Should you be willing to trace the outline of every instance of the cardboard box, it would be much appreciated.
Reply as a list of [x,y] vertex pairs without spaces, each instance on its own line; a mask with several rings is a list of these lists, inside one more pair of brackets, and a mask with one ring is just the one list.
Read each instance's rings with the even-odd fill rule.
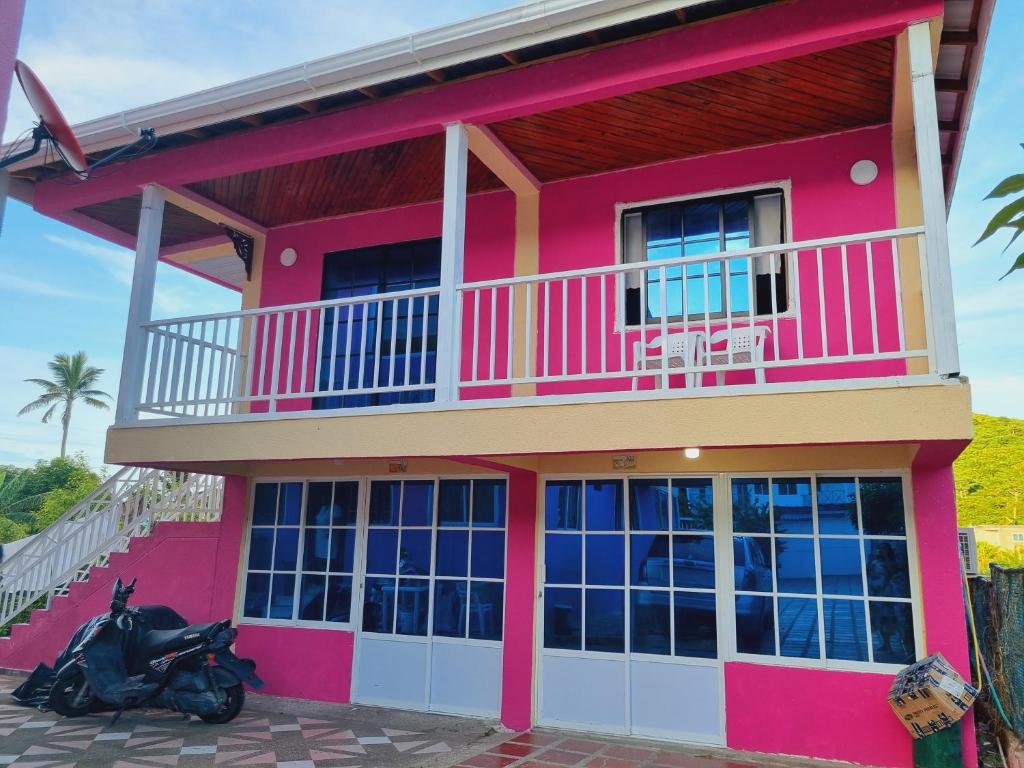
[[955,724],[968,710],[978,695],[978,690],[965,681],[949,664],[941,654],[934,654],[907,667],[896,676],[888,694],[889,704],[916,740]]

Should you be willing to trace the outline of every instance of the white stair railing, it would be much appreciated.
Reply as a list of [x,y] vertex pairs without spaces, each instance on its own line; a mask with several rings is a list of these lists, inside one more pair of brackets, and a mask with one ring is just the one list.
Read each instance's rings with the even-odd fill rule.
[[120,470],[7,560],[0,563],[0,629],[42,598],[66,594],[71,583],[85,579],[93,566],[105,565],[113,552],[126,551],[131,537],[149,534],[154,523],[163,520],[188,521],[215,521],[220,518],[223,494],[223,477],[127,467]]

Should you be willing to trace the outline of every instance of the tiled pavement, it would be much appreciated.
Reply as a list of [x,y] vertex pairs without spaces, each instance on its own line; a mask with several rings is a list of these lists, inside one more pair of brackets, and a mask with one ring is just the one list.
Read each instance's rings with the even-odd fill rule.
[[[260,768],[535,768],[764,768],[768,766],[827,765],[811,761],[769,760],[755,756],[630,739],[618,739],[545,731],[512,734],[488,721],[359,706],[326,704],[251,695],[241,716],[228,725],[210,725],[161,710],[130,711],[114,725],[110,713],[71,720],[11,704],[8,693],[21,681],[18,677],[0,674],[0,768],[198,768],[202,766],[256,766]],[[828,763],[829,768],[842,768],[842,764]]]

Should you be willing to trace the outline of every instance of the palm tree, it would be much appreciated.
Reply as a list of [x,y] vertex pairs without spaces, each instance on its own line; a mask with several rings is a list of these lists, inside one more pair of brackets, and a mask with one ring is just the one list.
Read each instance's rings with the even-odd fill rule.
[[47,364],[53,375],[53,380],[41,379],[25,379],[39,386],[45,391],[39,397],[19,410],[18,416],[46,407],[42,422],[47,423],[59,407],[64,406],[61,416],[62,434],[60,457],[65,458],[69,427],[74,403],[80,399],[89,405],[99,409],[110,408],[103,398],[112,399],[109,394],[94,388],[104,370],[88,365],[86,352],[79,351],[73,355],[59,354]]

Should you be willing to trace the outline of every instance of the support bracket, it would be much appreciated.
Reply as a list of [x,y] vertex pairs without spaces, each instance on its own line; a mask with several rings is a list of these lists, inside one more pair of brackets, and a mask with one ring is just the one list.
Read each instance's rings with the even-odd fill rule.
[[241,260],[245,267],[247,281],[251,281],[252,267],[255,240],[253,236],[222,224],[225,232],[231,241],[236,254]]

